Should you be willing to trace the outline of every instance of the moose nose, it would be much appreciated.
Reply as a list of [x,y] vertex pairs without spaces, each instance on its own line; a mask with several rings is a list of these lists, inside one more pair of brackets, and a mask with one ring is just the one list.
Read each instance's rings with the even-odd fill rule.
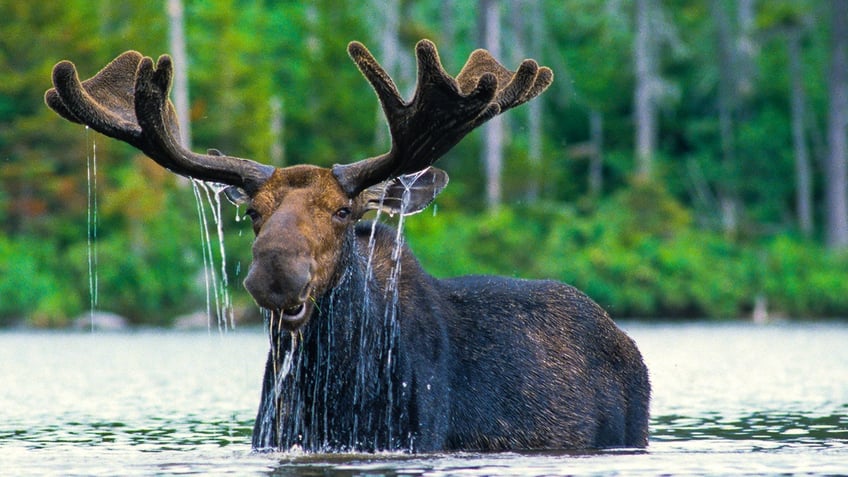
[[311,289],[312,268],[308,260],[300,260],[281,266],[274,266],[275,260],[267,261],[260,256],[255,256],[244,282],[244,286],[260,307],[275,310],[287,309],[302,304],[308,299]]

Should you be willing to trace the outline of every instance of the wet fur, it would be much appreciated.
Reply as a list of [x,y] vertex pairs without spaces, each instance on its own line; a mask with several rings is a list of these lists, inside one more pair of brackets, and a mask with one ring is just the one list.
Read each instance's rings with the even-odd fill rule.
[[292,341],[288,332],[272,332],[272,341],[253,438],[254,448],[288,449],[296,445],[313,452],[396,450],[421,452],[443,450],[564,449],[612,447],[642,447],[647,445],[649,387],[647,371],[636,347],[599,306],[575,288],[554,281],[535,281],[486,276],[473,276],[439,280],[424,272],[409,249],[403,250],[397,308],[385,290],[391,272],[395,230],[379,224],[374,227],[373,278],[366,279],[372,223],[362,223],[351,229],[344,244],[336,286],[319,299],[313,315],[297,337],[292,369],[280,387],[280,398],[275,398],[275,370],[279,370]]

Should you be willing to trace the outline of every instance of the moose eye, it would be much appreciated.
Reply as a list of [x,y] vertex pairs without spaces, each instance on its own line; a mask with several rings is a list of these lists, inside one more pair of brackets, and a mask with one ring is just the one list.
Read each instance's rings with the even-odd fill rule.
[[348,207],[344,207],[339,209],[334,213],[334,219],[336,219],[341,221],[345,221],[350,218],[352,212],[350,208]]
[[245,213],[253,222],[256,222],[261,216],[256,210],[252,208],[248,208]]

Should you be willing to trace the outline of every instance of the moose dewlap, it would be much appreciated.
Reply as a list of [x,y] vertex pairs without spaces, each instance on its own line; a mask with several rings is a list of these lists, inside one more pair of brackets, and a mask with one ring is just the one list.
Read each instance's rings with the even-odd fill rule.
[[427,274],[389,226],[360,220],[369,209],[406,215],[423,210],[448,183],[447,173],[431,166],[473,129],[500,113],[534,98],[552,83],[552,71],[525,59],[515,72],[506,69],[485,50],[475,50],[456,78],[444,72],[434,44],[424,39],[417,44],[418,86],[410,102],[403,100],[387,73],[361,43],[351,42],[348,53],[375,90],[388,122],[392,139],[390,152],[350,164],[325,168],[306,165],[278,168],[212,151],[202,155],[181,147],[176,117],[168,96],[173,72],[170,58],[163,54],[157,62],[134,51],[123,53],[90,79],[80,82],[75,66],[66,60],[53,67],[53,85],[44,99],[62,117],[128,143],[174,173],[227,185],[227,197],[246,206],[255,234],[253,257],[244,286],[267,314],[271,344],[253,437],[254,448],[301,449],[321,452],[395,450],[409,451],[555,449],[647,446],[650,388],[647,371],[637,347],[596,303],[575,288],[561,283],[483,276],[437,279]]

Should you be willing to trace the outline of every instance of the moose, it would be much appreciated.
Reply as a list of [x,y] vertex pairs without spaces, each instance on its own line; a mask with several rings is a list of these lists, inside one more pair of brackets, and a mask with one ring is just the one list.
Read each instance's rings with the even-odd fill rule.
[[[169,95],[173,71],[170,57],[162,54],[156,62],[132,50],[122,54],[89,79],[81,81],[73,63],[63,60],[53,67],[53,87],[45,93],[45,103],[64,118],[130,144],[173,173],[222,185],[229,200],[245,205],[255,236],[244,286],[263,311],[271,343],[252,440],[254,449],[330,452],[579,449],[647,446],[650,391],[648,372],[637,347],[600,306],[574,287],[554,281],[478,276],[438,279],[428,274],[400,238],[400,229],[380,220],[380,213],[403,217],[424,210],[448,183],[448,175],[432,165],[471,131],[498,114],[531,100],[552,84],[553,72],[529,58],[511,72],[484,49],[475,50],[455,78],[445,72],[434,43],[424,39],[416,44],[417,86],[411,100],[404,100],[391,78],[361,42],[350,42],[347,52],[376,93],[391,132],[391,147],[387,153],[331,168],[303,164],[280,168],[210,150],[204,155],[180,146],[178,123]],[[375,219],[362,220],[368,211],[375,211]]]

